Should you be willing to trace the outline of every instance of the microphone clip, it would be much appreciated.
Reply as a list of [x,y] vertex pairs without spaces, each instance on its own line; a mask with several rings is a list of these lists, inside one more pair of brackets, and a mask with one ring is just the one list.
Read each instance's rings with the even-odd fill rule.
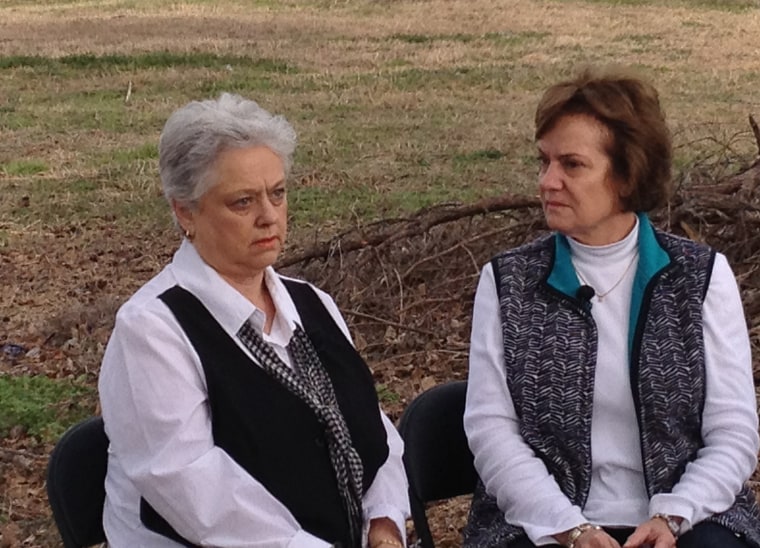
[[588,285],[581,285],[578,289],[576,293],[577,299],[581,301],[586,307],[590,309],[591,305],[591,300],[596,294],[594,288]]

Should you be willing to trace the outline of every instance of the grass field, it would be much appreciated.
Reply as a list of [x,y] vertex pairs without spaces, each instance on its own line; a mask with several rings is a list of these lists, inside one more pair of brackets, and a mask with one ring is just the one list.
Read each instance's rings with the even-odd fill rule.
[[[179,240],[158,187],[156,142],[166,116],[185,102],[233,91],[255,99],[268,109],[286,115],[300,135],[290,197],[292,250],[327,238],[346,228],[409,213],[440,202],[468,202],[506,192],[533,193],[535,168],[531,117],[541,89],[586,64],[634,65],[658,86],[674,133],[678,171],[704,164],[727,170],[757,154],[746,116],[760,113],[760,12],[756,1],[689,1],[395,0],[154,2],[147,0],[0,0],[0,409],[0,532],[5,546],[56,546],[43,492],[44,463],[51,444],[65,427],[96,410],[95,381],[116,306],[168,261]],[[389,407],[395,415],[405,402],[395,386],[387,386]]]

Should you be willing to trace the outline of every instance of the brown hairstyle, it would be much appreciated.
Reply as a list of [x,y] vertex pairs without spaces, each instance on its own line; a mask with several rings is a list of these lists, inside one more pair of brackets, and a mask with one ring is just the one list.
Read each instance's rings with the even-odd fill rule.
[[607,149],[616,177],[622,183],[618,193],[625,211],[650,211],[665,204],[670,193],[672,150],[671,136],[661,109],[657,91],[652,85],[631,74],[619,70],[611,71],[600,71],[585,69],[577,77],[554,85],[545,91],[538,105],[535,117],[535,139],[539,139],[551,129],[562,116],[580,114],[592,116],[608,129],[610,137]]

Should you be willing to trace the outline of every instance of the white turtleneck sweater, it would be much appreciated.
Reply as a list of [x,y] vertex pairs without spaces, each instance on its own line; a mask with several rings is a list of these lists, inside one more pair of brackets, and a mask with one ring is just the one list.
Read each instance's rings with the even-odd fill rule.
[[638,427],[629,377],[628,340],[630,297],[638,259],[638,223],[622,241],[606,246],[585,246],[569,238],[573,261],[581,282],[593,287],[598,295],[592,298],[592,314],[598,330],[598,351],[595,377],[591,434],[592,478],[588,499],[584,508],[571,505],[545,467],[519,435],[519,423],[506,382],[498,295],[490,262],[483,270],[474,303],[468,391],[464,422],[477,469],[489,493],[494,495],[508,522],[522,526],[535,545],[556,544],[552,536],[586,522],[607,526],[637,526],[657,512],[684,517],[683,530],[732,505],[736,494],[755,469],[759,445],[757,409],[748,336],[737,284],[724,255],[717,255],[703,309],[706,373],[706,400],[703,415],[702,434],[705,444],[671,493],[648,498],[644,483]]

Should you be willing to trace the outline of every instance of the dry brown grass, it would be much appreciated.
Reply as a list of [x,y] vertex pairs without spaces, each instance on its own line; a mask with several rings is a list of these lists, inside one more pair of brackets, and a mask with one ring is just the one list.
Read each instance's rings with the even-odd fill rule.
[[[302,69],[302,76],[286,81],[313,82],[321,90],[284,97],[278,93],[262,94],[270,108],[296,113],[306,100],[317,108],[351,104],[363,111],[368,126],[388,117],[434,118],[449,108],[459,115],[443,115],[451,121],[445,135],[429,135],[432,145],[419,151],[424,155],[450,149],[458,140],[450,131],[459,128],[463,145],[478,148],[503,144],[528,155],[531,113],[539,88],[583,63],[614,63],[639,65],[658,84],[680,145],[690,144],[712,134],[723,138],[746,130],[746,114],[759,111],[760,19],[756,13],[647,6],[613,6],[578,2],[472,1],[369,2],[336,2],[329,10],[292,1],[279,8],[257,10],[231,3],[222,6],[201,4],[155,7],[145,0],[126,10],[120,2],[76,2],[53,7],[31,5],[5,9],[0,27],[0,54],[58,56],[77,53],[124,54],[157,50],[230,53],[257,58],[285,59]],[[498,86],[458,84],[454,79],[443,89],[399,89],[393,75],[413,69],[421,72],[456,67],[490,71],[501,79]],[[54,92],[71,95],[85,88],[125,90],[133,80],[136,101],[156,76],[154,70],[89,75],[86,80],[60,79]],[[365,142],[366,157],[358,171],[380,177],[394,159],[394,148],[403,150],[409,144],[390,137],[377,146]],[[216,74],[199,68],[161,73],[166,88],[179,91]],[[76,140],[97,148],[107,147],[109,136],[81,135]],[[329,145],[332,128],[329,124],[325,135],[306,126],[301,132],[308,140],[312,135]],[[70,148],[58,147],[75,172],[84,168]],[[523,171],[510,164],[518,188],[529,183]],[[398,36],[441,37],[422,44],[393,38]],[[158,117],[179,102],[167,94]],[[515,38],[508,43],[482,38],[490,33]],[[146,108],[155,109],[160,98],[147,97]],[[29,136],[44,148],[47,134]],[[751,145],[741,141],[736,152],[745,154]],[[350,86],[351,75],[363,78]],[[24,138],[23,133],[4,137]]]

